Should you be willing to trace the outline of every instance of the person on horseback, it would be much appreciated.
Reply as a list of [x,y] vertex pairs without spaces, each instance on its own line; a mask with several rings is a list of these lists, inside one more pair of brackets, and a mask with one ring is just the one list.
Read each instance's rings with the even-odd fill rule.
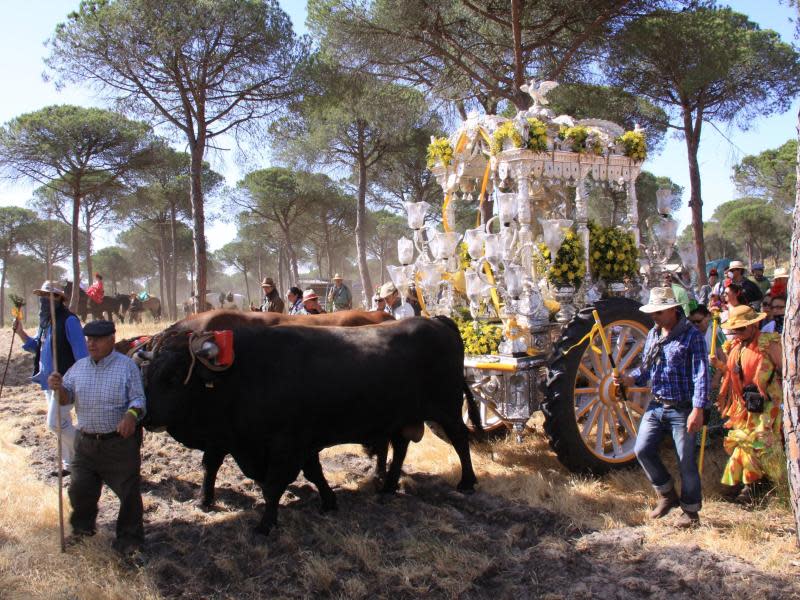
[[104,292],[103,277],[98,273],[94,274],[95,279],[94,283],[86,290],[86,294],[93,302],[97,304],[101,304],[103,300],[104,296]]

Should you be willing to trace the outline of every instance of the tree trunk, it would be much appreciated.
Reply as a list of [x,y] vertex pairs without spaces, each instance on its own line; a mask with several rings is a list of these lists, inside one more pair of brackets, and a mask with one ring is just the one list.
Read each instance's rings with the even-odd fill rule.
[[5,288],[7,268],[10,252],[10,248],[8,247],[4,250],[3,257],[2,273],[0,276],[0,326],[5,326]]
[[77,191],[73,199],[73,205],[71,229],[72,264],[73,276],[73,289],[70,300],[69,306],[70,312],[77,313],[80,296],[80,263],[79,232],[80,216],[81,198]]
[[363,148],[359,144],[358,171],[358,189],[355,234],[357,255],[359,271],[364,293],[371,293],[372,285],[366,255],[366,203],[367,181],[367,172],[366,159],[363,152]]
[[199,135],[197,140],[190,143],[191,160],[190,165],[190,195],[192,210],[195,284],[196,292],[201,301],[201,313],[205,308],[205,297],[207,290],[207,251],[205,235],[204,200],[202,186],[202,164],[205,147],[205,135]]
[[515,107],[519,110],[527,110],[529,103],[531,97],[521,91],[520,87],[525,83],[525,66],[522,48],[521,33],[521,24],[522,0],[511,0],[511,19],[514,57],[514,69],[513,100]]
[[[795,165],[798,176],[796,184],[796,202],[793,218],[790,259],[790,274],[787,284],[787,300],[783,336],[783,364],[784,428],[790,498],[796,525],[795,530],[800,545],[800,371],[799,367],[800,357],[800,162]],[[800,114],[798,120],[798,138],[800,138]],[[800,145],[798,145],[798,161],[800,161]]]
[[250,295],[248,275],[248,270],[246,264],[243,264],[244,267],[243,272],[244,279],[246,291],[246,294],[248,305],[251,303],[251,299]]
[[288,229],[284,229],[284,236],[288,258],[289,276],[290,280],[295,281],[299,281],[299,272],[296,253]]
[[171,320],[173,310],[171,305],[168,275],[169,269],[168,264],[167,241],[163,227],[160,223],[156,225],[159,237],[159,246],[160,250],[159,255],[159,297],[162,303],[162,311],[165,301],[168,305],[168,315]]
[[171,287],[173,295],[170,301],[171,303],[170,308],[175,314],[170,315],[170,320],[176,320],[178,311],[177,306],[177,264],[178,260],[177,255],[177,218],[175,205],[171,203],[170,210],[170,253],[171,259],[170,263],[169,276],[172,283]]
[[92,227],[91,216],[88,205],[84,207],[84,217],[86,233],[86,266],[87,280],[92,283],[94,273],[93,269],[92,252],[93,247],[92,240]]
[[700,134],[701,116],[698,116],[693,127],[691,113],[688,109],[684,109],[684,133],[686,140],[689,166],[690,184],[690,199],[689,204],[692,215],[692,224],[698,268],[699,285],[707,284],[705,249],[704,238],[702,210],[701,181],[698,159],[698,155]]

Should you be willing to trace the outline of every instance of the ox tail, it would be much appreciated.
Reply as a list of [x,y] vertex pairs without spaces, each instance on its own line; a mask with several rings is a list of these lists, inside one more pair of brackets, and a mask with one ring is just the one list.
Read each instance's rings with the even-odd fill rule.
[[482,426],[480,412],[478,406],[468,382],[464,380],[463,388],[464,392],[464,396],[467,404],[467,410],[469,418],[473,425],[475,438],[479,441],[483,441],[485,437],[485,433]]

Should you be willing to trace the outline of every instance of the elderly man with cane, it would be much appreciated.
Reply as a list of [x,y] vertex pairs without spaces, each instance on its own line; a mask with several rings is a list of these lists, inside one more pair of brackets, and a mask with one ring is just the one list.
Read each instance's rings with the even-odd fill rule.
[[141,429],[138,424],[145,412],[145,398],[139,368],[129,357],[114,351],[115,329],[113,321],[92,321],[84,327],[89,356],[76,362],[63,377],[56,371],[47,379],[50,387],[57,391],[61,405],[75,403],[78,426],[69,496],[73,510],[70,518],[74,539],[95,534],[99,498],[103,483],[109,486],[120,499],[120,507],[116,527],[116,538],[113,547],[123,555],[130,556],[140,550],[144,541],[143,518],[143,506],[140,489]]
[[[703,336],[685,317],[682,308],[670,287],[660,287],[651,289],[648,304],[640,307],[641,311],[649,314],[655,322],[645,341],[642,364],[627,375],[620,373],[613,379],[616,385],[641,386],[650,380],[653,396],[641,421],[635,447],[636,456],[659,497],[659,503],[648,515],[654,519],[663,517],[679,504],[684,512],[675,525],[685,529],[698,524],[702,498],[701,483],[696,457],[696,433],[702,429],[709,391],[708,356]],[[666,435],[671,435],[676,449],[681,477],[681,492],[679,497],[675,490],[674,482],[659,456],[661,442]]]
[[[39,327],[35,337],[28,336],[19,320],[15,319],[13,328],[23,342],[23,349],[35,354],[33,381],[42,387],[48,406],[47,424],[50,431],[57,432],[60,423],[61,435],[62,475],[69,475],[70,471],[76,430],[73,425],[70,407],[59,407],[54,393],[47,380],[49,374],[53,372],[54,359],[53,352],[53,330],[55,334],[56,362],[59,373],[63,374],[78,360],[87,356],[88,352],[78,317],[69,311],[64,302],[64,291],[55,282],[45,281],[39,289],[32,291],[35,295],[40,296]],[[55,324],[52,323],[50,301],[51,294],[54,301]]]

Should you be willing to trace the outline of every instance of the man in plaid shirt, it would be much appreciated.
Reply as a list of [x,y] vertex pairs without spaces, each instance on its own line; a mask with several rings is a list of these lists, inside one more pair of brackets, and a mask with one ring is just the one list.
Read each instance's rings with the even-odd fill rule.
[[[677,523],[678,527],[688,528],[698,524],[702,498],[701,483],[696,458],[696,434],[703,426],[703,410],[708,402],[709,386],[707,353],[703,336],[686,318],[670,287],[651,289],[649,302],[639,309],[651,316],[655,322],[645,341],[642,365],[626,375],[622,374],[614,380],[617,385],[642,386],[650,381],[653,395],[640,424],[635,447],[636,456],[659,497],[659,502],[649,516],[655,519],[665,516],[672,508],[680,505],[683,512]],[[681,495],[676,494],[673,480],[659,456],[660,443],[666,435],[671,435],[675,444],[681,477]]]
[[52,373],[48,379],[49,387],[58,393],[61,405],[75,403],[78,427],[69,496],[73,508],[70,520],[75,540],[95,533],[99,499],[103,483],[109,486],[120,499],[120,509],[117,521],[114,548],[126,555],[131,555],[140,549],[144,541],[143,520],[143,505],[140,490],[140,463],[141,429],[137,426],[146,409],[144,392],[139,368],[129,357],[114,351],[115,329],[113,322],[99,320],[88,323],[84,328],[89,355],[76,362],[63,377],[58,373]]

